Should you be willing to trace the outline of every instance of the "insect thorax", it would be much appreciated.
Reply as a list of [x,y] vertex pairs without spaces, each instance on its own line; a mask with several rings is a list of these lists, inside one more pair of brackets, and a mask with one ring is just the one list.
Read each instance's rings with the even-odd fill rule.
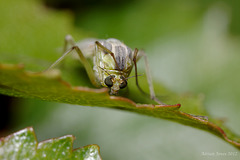
[[93,58],[93,66],[94,64],[93,71],[94,69],[96,79],[102,84],[100,85],[106,86],[104,82],[105,78],[110,75],[121,75],[127,78],[131,72],[133,65],[133,54],[132,50],[123,43],[116,39],[110,38],[112,39],[102,40],[98,41],[105,47],[113,53],[116,60],[117,64],[115,62],[112,56],[107,52],[98,46],[96,44],[95,53],[95,54]]

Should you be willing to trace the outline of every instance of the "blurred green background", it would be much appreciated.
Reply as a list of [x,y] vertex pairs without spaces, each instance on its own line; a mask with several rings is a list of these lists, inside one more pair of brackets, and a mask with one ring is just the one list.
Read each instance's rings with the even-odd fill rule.
[[[121,40],[132,48],[144,48],[148,55],[154,80],[160,82],[173,91],[180,93],[190,92],[196,94],[203,94],[205,98],[204,104],[208,112],[216,118],[221,118],[231,130],[240,134],[240,109],[239,105],[240,101],[240,76],[239,72],[240,66],[240,19],[239,1],[199,0],[194,1],[188,0],[128,0],[105,0],[101,1],[93,0],[18,0],[0,1],[0,63],[24,63],[27,69],[36,71],[43,70],[61,55],[56,52],[63,45],[64,35],[73,33],[76,40],[88,37],[105,38],[113,37]],[[116,160],[125,159],[149,159],[153,160],[164,159],[193,159],[197,160],[208,159],[238,159],[240,154],[235,148],[217,137],[206,132],[168,121],[121,111],[94,107],[93,108],[28,99],[23,99],[8,97],[1,95],[1,102],[0,137],[5,136],[13,132],[28,126],[33,126],[39,141],[68,134],[76,135],[75,147],[98,143],[103,159],[112,159]],[[238,156],[204,156],[203,153],[220,153],[238,152]],[[143,69],[144,65],[140,63],[139,68]]]

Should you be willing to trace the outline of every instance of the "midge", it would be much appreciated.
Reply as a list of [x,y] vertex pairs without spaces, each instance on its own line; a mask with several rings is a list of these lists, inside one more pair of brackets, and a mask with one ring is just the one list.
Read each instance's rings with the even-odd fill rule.
[[[150,93],[150,98],[160,104],[164,104],[156,98],[153,87],[146,54],[142,51],[138,51],[137,47],[133,50],[120,41],[116,39],[112,38],[106,40],[102,40],[90,39],[82,41],[75,43],[71,35],[67,35],[65,38],[64,53],[61,57],[52,64],[47,70],[51,69],[54,67],[68,55],[74,51],[76,51],[83,65],[84,66],[92,84],[97,87],[101,87],[102,86],[110,88],[110,95],[117,95],[119,90],[124,88],[127,86],[127,82],[130,77],[129,76],[132,70],[133,66],[135,67],[135,74],[136,84],[140,91],[146,94],[139,86],[138,82],[137,67],[137,62],[143,55],[145,64],[146,72]],[[92,67],[87,59],[91,59],[93,63],[93,67]]]

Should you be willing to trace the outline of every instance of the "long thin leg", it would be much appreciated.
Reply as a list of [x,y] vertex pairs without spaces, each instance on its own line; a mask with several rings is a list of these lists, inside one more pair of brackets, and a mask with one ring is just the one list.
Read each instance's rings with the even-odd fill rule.
[[73,48],[72,50],[72,48],[67,51],[58,59],[49,67],[45,70],[43,72],[47,71],[53,68],[58,64],[64,59],[67,58],[65,57],[72,53]]
[[[90,64],[85,57],[80,49],[76,44],[75,46],[75,43],[73,39],[70,35],[67,35],[65,39],[64,51],[65,50],[66,50],[61,57],[54,62],[50,67],[45,70],[45,71],[49,70],[53,68],[58,64],[65,58],[66,58],[66,56],[70,54],[75,50],[80,58],[81,62],[83,63],[84,67],[85,68],[89,78],[91,82],[94,86],[99,87],[98,83],[97,82],[92,68]],[[69,43],[73,46],[69,49],[67,50]]]
[[134,53],[134,57],[133,59],[135,68],[135,72],[136,84],[139,89],[142,93],[146,94],[140,87],[138,83],[137,66],[137,59],[138,61],[141,57],[142,56],[144,57],[145,67],[147,78],[148,83],[150,92],[150,95],[151,99],[152,99],[158,103],[161,104],[165,104],[163,103],[157,98],[156,98],[152,82],[152,77],[151,77],[149,65],[148,60],[146,55],[142,50],[140,54],[142,55],[137,56],[138,51],[139,50],[135,48]]
[[72,36],[71,35],[67,35],[66,34],[65,39],[64,45],[63,54],[68,50],[70,44],[71,47],[76,45],[76,44]]
[[138,88],[142,93],[147,95],[148,94],[144,92],[140,87],[138,81],[137,68],[137,62],[136,64],[137,60],[137,56],[138,50],[139,49],[135,48],[134,52],[133,63],[134,61],[135,70],[135,74],[136,84]]
[[70,44],[72,46],[70,47],[75,46],[75,43],[71,35],[67,35],[65,38],[64,46],[63,51],[63,52],[62,56],[53,63],[50,67],[45,70],[43,71],[45,71],[49,70],[53,68],[58,64],[70,54],[72,53],[71,51],[73,50],[71,49],[68,50]]
[[97,82],[92,68],[90,64],[83,54],[79,47],[78,46],[74,46],[73,45],[72,50],[75,50],[78,54],[82,63],[83,63],[84,67],[85,68],[89,78],[92,84],[97,87],[101,87],[100,86]]

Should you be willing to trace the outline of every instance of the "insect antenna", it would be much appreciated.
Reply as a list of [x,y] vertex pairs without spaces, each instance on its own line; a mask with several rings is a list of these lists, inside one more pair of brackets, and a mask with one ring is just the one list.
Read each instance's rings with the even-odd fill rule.
[[96,45],[103,49],[105,51],[110,54],[115,62],[117,69],[120,70],[120,67],[119,67],[113,52],[108,49],[102,45],[99,41],[95,41]]
[[[136,75],[130,77],[124,78],[127,80],[131,78],[136,77]],[[137,75],[138,76],[142,76],[142,73],[141,75]]]

